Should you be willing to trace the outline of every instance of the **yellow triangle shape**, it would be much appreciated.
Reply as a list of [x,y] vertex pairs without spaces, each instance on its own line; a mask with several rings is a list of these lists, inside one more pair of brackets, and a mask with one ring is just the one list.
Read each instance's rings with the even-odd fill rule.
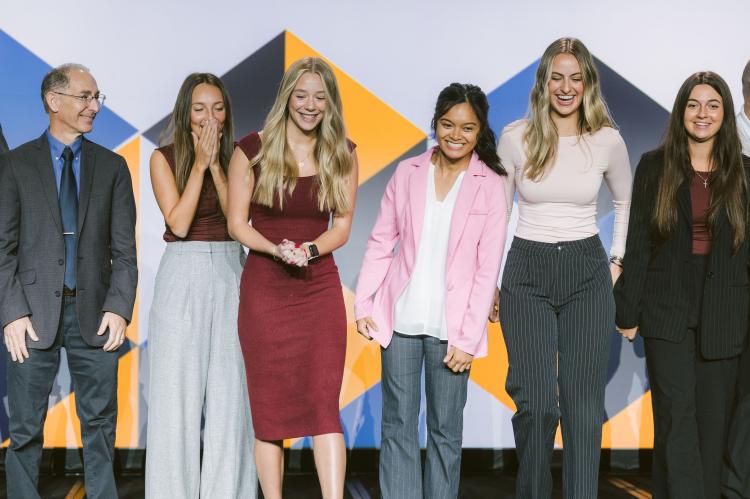
[[470,371],[470,379],[485,390],[510,409],[516,411],[515,405],[510,397],[505,390],[505,385],[508,368],[508,361],[507,352],[499,323],[489,324],[488,333],[488,356],[474,361]]
[[[357,144],[357,153],[359,161],[359,181],[360,185],[426,138],[425,133],[371,93],[359,83],[345,73],[330,61],[325,59],[331,64],[337,79],[341,93],[348,136]],[[285,69],[295,61],[306,56],[324,57],[290,32],[285,31]]]
[[[653,421],[651,409],[651,392],[649,391],[604,423],[602,430],[602,448],[611,449],[630,449],[653,448]],[[560,426],[558,426],[554,442],[559,446],[563,445]]]
[[380,348],[379,344],[373,340],[369,341],[362,337],[356,330],[356,326],[353,315],[353,309],[354,293],[346,287],[342,286],[347,313],[348,322],[345,366],[339,405],[341,409],[345,407],[381,380]]
[[647,448],[652,448],[654,434],[651,392],[649,391],[606,422],[603,427],[602,448],[630,449]]

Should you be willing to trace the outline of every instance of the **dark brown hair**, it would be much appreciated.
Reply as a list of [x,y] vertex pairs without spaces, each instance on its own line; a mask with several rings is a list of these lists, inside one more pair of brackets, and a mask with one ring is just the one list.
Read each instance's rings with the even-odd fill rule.
[[191,111],[193,90],[199,85],[204,84],[215,86],[221,92],[225,109],[225,120],[221,130],[220,147],[218,160],[226,176],[229,162],[234,148],[234,133],[230,98],[220,78],[210,73],[192,73],[185,79],[179,91],[169,123],[160,138],[160,145],[173,142],[175,163],[175,179],[180,195],[184,190],[193,164],[195,160],[195,147],[191,133]]
[[712,233],[721,210],[725,211],[733,231],[732,251],[735,253],[746,237],[746,225],[748,220],[747,205],[747,185],[741,154],[741,149],[731,93],[727,84],[720,76],[712,72],[698,72],[687,78],[678,92],[669,120],[666,135],[661,148],[663,152],[663,169],[658,183],[655,208],[652,223],[652,229],[657,242],[663,242],[670,237],[677,223],[677,191],[685,182],[689,182],[694,174],[688,147],[689,136],[684,124],[684,115],[691,92],[698,85],[709,85],[721,96],[724,112],[724,118],[712,145],[711,160],[713,171],[710,182],[712,194],[708,215],[709,226]]

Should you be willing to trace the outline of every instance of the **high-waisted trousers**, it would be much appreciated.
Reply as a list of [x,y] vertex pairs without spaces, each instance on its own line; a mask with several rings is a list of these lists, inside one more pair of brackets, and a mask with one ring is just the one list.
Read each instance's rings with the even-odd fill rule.
[[[146,498],[196,499],[256,498],[257,478],[253,456],[253,435],[244,365],[237,334],[237,318],[239,298],[239,281],[245,256],[237,242],[169,242],[157,274],[149,321],[149,380],[146,476]],[[201,462],[201,422],[203,418],[203,453]]]
[[508,353],[509,367],[505,388],[518,408],[512,420],[519,466],[516,484],[517,497],[533,499],[550,497],[552,492],[551,461],[557,424],[561,422],[563,445],[563,496],[570,499],[593,499],[597,498],[602,425],[604,414],[604,397],[611,337],[615,327],[615,307],[607,256],[597,235],[582,240],[554,243],[545,243],[515,238],[508,254],[501,287],[500,318]]

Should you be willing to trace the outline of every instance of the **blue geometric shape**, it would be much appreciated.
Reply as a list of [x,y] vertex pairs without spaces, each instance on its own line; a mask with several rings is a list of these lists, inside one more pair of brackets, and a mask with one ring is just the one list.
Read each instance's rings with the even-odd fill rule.
[[487,95],[490,106],[489,117],[490,125],[498,140],[505,126],[525,116],[528,108],[529,96],[535,80],[535,73],[539,64],[539,59],[525,68]]
[[[48,119],[44,111],[40,93],[43,76],[53,68],[20,44],[6,33],[0,29],[0,83],[0,117],[3,127],[3,132],[11,149],[18,146],[41,135],[48,125]],[[114,149],[138,131],[106,106],[97,115],[93,132],[86,135],[89,139],[107,148]]]

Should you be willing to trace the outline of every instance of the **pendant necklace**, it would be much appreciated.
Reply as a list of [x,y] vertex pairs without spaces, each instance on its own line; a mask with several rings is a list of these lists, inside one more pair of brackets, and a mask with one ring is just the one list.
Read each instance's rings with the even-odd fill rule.
[[695,170],[694,169],[694,173],[702,180],[704,186],[707,190],[710,174],[710,172],[704,172],[706,173],[706,177],[705,178],[701,175],[699,171]]
[[304,167],[306,162],[310,156],[312,151],[312,147],[302,160],[297,161],[298,169],[301,171]]

